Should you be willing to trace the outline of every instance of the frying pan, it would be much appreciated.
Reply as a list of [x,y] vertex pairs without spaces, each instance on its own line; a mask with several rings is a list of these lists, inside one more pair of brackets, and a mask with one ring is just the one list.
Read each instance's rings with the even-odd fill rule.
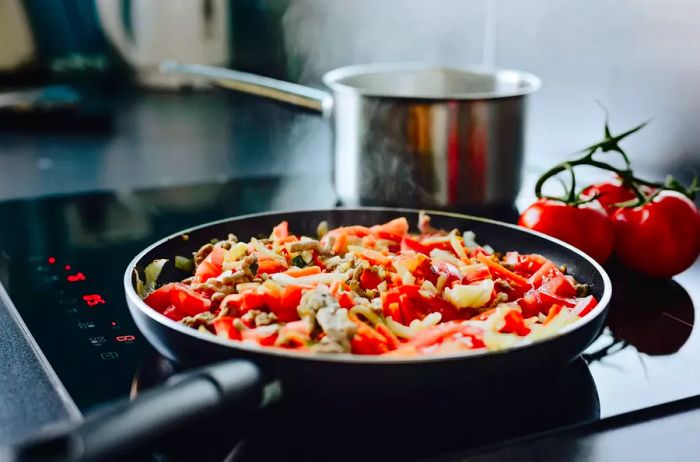
[[[147,306],[135,292],[134,269],[141,272],[154,259],[188,255],[213,238],[235,233],[242,241],[268,232],[281,221],[286,219],[293,233],[313,235],[319,222],[326,220],[330,228],[349,224],[372,225],[404,216],[412,223],[417,223],[419,211],[404,209],[360,208],[304,211],[258,214],[223,220],[176,233],[150,246],[134,258],[125,271],[124,284],[129,309],[139,329],[161,354],[187,368],[216,363],[192,373],[184,380],[153,390],[129,404],[96,417],[78,427],[45,440],[44,447],[71,447],[73,460],[96,460],[108,453],[144,442],[145,436],[174,428],[174,420],[182,424],[196,417],[198,408],[211,411],[223,399],[242,412],[253,413],[263,403],[270,400],[281,387],[326,401],[330,405],[354,399],[379,405],[389,395],[409,396],[413,393],[439,393],[443,384],[481,392],[492,384],[508,382],[515,386],[519,377],[533,374],[539,369],[550,370],[571,362],[597,337],[603,326],[611,293],[611,283],[605,271],[592,258],[562,241],[512,225],[485,219],[443,212],[429,212],[432,225],[438,228],[472,230],[480,241],[502,251],[510,250],[541,254],[559,264],[565,264],[576,280],[587,284],[599,303],[587,316],[564,329],[559,335],[528,345],[495,352],[478,352],[406,358],[374,356],[312,354],[263,347],[228,340],[190,328],[171,320]],[[181,280],[185,275],[168,263],[160,275],[159,284]],[[41,444],[28,445],[25,454],[41,454]],[[118,438],[119,446],[111,441]]]

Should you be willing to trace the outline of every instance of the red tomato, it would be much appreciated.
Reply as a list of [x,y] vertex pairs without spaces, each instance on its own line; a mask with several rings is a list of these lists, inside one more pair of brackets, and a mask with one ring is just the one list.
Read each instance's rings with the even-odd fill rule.
[[700,216],[696,207],[691,201],[680,193],[666,191],[661,193],[649,203],[642,206],[618,209],[612,216],[616,236],[615,251],[621,262],[633,269],[651,277],[668,278],[683,271],[693,264],[700,251]]
[[539,199],[522,213],[518,221],[519,225],[538,231],[560,239],[582,250],[600,263],[605,262],[612,252],[614,244],[614,230],[603,208],[596,201],[576,207],[567,205],[562,202],[546,199]]
[[592,198],[596,193],[598,196],[598,202],[604,207],[608,214],[614,213],[617,209],[617,204],[626,202],[636,198],[636,195],[633,190],[622,185],[620,181],[610,181],[594,184],[584,189],[581,194],[582,199]]

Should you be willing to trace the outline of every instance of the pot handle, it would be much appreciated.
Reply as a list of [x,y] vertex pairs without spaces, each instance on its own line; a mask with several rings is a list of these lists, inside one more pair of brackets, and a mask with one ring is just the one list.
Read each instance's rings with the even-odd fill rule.
[[[251,416],[277,397],[263,386],[262,375],[257,366],[245,360],[232,360],[175,376],[162,385],[144,392],[132,401],[124,400],[87,416],[85,420],[71,427],[57,430],[21,445],[16,451],[15,460],[20,462],[39,461],[64,461],[77,462],[121,460],[138,450],[150,447],[161,438],[187,426],[206,421],[224,411],[234,409],[238,420],[242,416]],[[242,437],[245,429],[241,428],[239,434],[232,437]]]
[[318,112],[325,116],[330,116],[333,104],[333,98],[331,94],[325,91],[293,83],[245,72],[219,67],[194,64],[183,64],[173,61],[163,61],[160,67],[161,72],[168,73],[184,74],[203,78],[218,86],[237,91],[279,101]]

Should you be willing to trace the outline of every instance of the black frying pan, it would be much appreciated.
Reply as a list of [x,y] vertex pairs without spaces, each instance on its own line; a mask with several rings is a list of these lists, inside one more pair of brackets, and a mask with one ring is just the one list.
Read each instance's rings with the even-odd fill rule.
[[[409,396],[413,393],[441,393],[444,384],[464,390],[483,391],[492,384],[517,383],[519,378],[567,364],[580,355],[602,330],[611,293],[611,283],[605,271],[591,258],[571,246],[553,238],[512,225],[484,219],[442,212],[430,212],[432,225],[438,228],[475,231],[478,241],[490,245],[497,250],[542,254],[559,265],[564,264],[577,280],[590,286],[590,290],[600,304],[584,318],[569,326],[556,336],[533,344],[496,352],[480,352],[440,356],[419,356],[414,358],[374,357],[346,355],[312,355],[245,344],[202,333],[173,321],[147,306],[137,295],[134,286],[133,270],[142,271],[152,260],[191,254],[207,241],[234,233],[242,240],[268,233],[279,221],[288,220],[291,232],[313,236],[319,221],[326,220],[330,227],[355,224],[372,225],[403,216],[411,223],[417,223],[418,210],[366,208],[361,209],[338,209],[257,214],[219,221],[180,232],[157,242],[139,254],[127,268],[124,279],[127,302],[137,326],[160,353],[187,368],[214,363],[221,365],[201,369],[176,383],[152,391],[130,404],[99,416],[68,433],[62,433],[51,440],[55,449],[57,439],[74,450],[74,459],[103,458],[106,450],[113,455],[158,433],[172,430],[178,421],[184,423],[220,406],[222,400],[231,403],[241,411],[252,413],[278,389],[268,384],[281,384],[284,391],[299,392],[327,402],[329,406],[342,402],[380,403],[389,396]],[[181,280],[184,275],[168,263],[161,274],[159,284]],[[41,445],[32,445],[24,454],[41,454]]]

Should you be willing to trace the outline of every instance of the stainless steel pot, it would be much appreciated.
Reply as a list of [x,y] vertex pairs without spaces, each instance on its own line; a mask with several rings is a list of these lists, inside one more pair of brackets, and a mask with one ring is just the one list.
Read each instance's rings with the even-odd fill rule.
[[540,88],[540,79],[531,74],[509,70],[483,70],[476,68],[437,67],[425,64],[375,64],[344,67],[328,72],[322,79],[333,94],[322,90],[237,71],[200,65],[186,65],[169,62],[162,66],[163,71],[182,73],[203,77],[222,87],[281,101],[319,112],[332,121],[334,132],[334,182],[337,193],[342,202],[349,205],[384,205],[457,209],[478,205],[510,204],[518,193],[524,146],[526,96]]

